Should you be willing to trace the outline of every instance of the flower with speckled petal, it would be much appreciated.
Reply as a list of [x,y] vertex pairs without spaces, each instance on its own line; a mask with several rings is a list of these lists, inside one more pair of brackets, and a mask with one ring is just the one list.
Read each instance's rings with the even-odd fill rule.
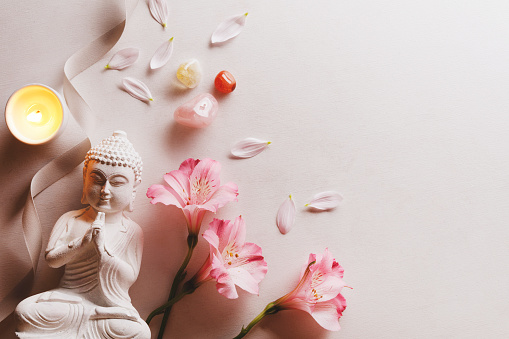
[[251,322],[247,327],[243,327],[240,332],[234,339],[238,339],[242,338],[260,321],[266,316],[276,313],[283,310],[301,310],[310,314],[320,326],[331,331],[336,331],[340,330],[339,320],[347,306],[345,298],[341,294],[343,287],[347,287],[343,280],[343,269],[335,260],[326,248],[323,254],[310,254],[308,262],[303,268],[300,280],[296,287],[292,291],[280,298],[268,304],[264,310],[256,317]]
[[277,308],[281,310],[288,309],[297,309],[302,310],[310,314],[318,324],[328,330],[335,331],[340,329],[338,321],[346,307],[346,300],[340,293],[345,285],[343,278],[344,269],[338,264],[326,248],[323,254],[310,254],[308,262],[304,267],[300,281],[294,290],[274,302]]
[[189,158],[182,163],[179,169],[170,172],[163,176],[168,186],[158,184],[150,186],[147,192],[147,197],[151,198],[151,204],[161,203],[176,206],[182,210],[186,219],[189,233],[193,235],[197,235],[204,216],[207,211],[214,213],[229,202],[237,200],[238,190],[237,185],[231,182],[221,186],[219,177],[221,166],[219,162],[207,158],[202,160]]
[[215,280],[218,292],[229,299],[239,298],[235,286],[238,286],[248,292],[254,294],[258,294],[259,289],[258,285],[264,277],[267,271],[267,265],[262,254],[262,249],[257,245],[253,243],[245,242],[246,230],[244,219],[240,215],[235,221],[215,219],[211,222],[209,228],[204,232],[203,236],[210,246],[210,252],[209,256],[199,271],[189,282],[195,288],[206,281]]

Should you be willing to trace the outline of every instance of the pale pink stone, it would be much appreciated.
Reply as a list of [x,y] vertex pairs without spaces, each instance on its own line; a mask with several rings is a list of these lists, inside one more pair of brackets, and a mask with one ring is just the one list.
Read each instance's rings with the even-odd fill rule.
[[182,105],[177,108],[174,113],[174,119],[179,123],[186,126],[196,128],[202,128],[211,124],[216,116],[218,108],[218,102],[210,93],[203,93]]

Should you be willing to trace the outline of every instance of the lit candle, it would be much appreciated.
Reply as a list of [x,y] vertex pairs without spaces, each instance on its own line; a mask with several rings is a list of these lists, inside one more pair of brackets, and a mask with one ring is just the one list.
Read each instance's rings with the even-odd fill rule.
[[54,90],[47,86],[39,84],[31,84],[19,89],[13,93],[6,104],[5,115],[6,124],[13,135],[19,140],[28,144],[42,144],[56,137],[64,129],[68,114],[67,109],[60,95]]

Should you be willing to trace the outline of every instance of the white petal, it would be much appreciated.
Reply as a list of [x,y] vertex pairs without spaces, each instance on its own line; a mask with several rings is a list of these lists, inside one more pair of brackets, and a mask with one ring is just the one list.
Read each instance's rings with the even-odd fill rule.
[[289,232],[293,226],[295,221],[296,208],[290,194],[289,198],[284,201],[280,207],[277,214],[276,222],[280,232],[283,234],[285,234]]
[[163,66],[167,63],[171,56],[173,51],[173,38],[174,40],[173,36],[172,38],[162,44],[156,51],[150,62],[150,67],[151,69],[155,69],[159,68]]
[[269,141],[265,141],[253,138],[247,138],[235,144],[232,149],[231,152],[232,155],[239,158],[249,158],[254,156],[264,151],[271,142]]
[[165,28],[166,28],[168,20],[168,15],[169,13],[167,4],[166,0],[149,0],[149,8],[152,15],[154,19],[158,22]]
[[142,101],[153,101],[153,99],[149,89],[144,83],[134,78],[130,77],[127,77],[122,80],[125,90],[133,97]]
[[311,201],[307,204],[305,206],[311,207],[320,210],[329,210],[334,208],[338,206],[343,199],[342,195],[337,192],[333,191],[325,191],[327,192],[322,192],[315,195]]
[[242,30],[245,24],[246,18],[248,13],[240,15],[231,17],[227,19],[218,25],[216,29],[212,35],[211,40],[212,43],[216,43],[223,42],[232,38],[238,35]]
[[105,67],[107,69],[121,70],[125,68],[130,66],[135,63],[139,56],[139,50],[135,48],[126,48],[119,51],[113,55],[109,62]]

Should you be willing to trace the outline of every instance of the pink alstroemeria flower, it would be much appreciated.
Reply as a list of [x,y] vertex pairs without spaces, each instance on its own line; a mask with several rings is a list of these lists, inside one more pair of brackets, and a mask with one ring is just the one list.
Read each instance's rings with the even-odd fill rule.
[[210,253],[207,259],[196,275],[192,278],[190,282],[195,288],[206,281],[215,280],[218,292],[229,299],[239,298],[235,286],[236,285],[252,294],[258,294],[259,289],[258,285],[265,276],[267,269],[267,265],[262,254],[262,250],[257,244],[245,242],[246,228],[244,221],[240,215],[235,221],[214,219],[210,224],[208,229],[204,232],[203,237],[210,245]]
[[161,203],[176,206],[182,210],[186,219],[190,235],[197,235],[199,231],[205,213],[209,211],[214,213],[229,202],[237,200],[238,190],[237,185],[231,182],[221,186],[219,177],[221,166],[219,162],[207,158],[202,160],[189,158],[182,163],[179,168],[164,175],[164,179],[169,186],[161,185],[154,185],[150,186],[147,192],[147,197],[151,198],[151,204]]
[[310,254],[308,264],[304,267],[299,284],[294,290],[273,303],[278,310],[291,309],[297,309],[302,310],[310,314],[316,321],[319,325],[328,330],[337,331],[341,328],[338,321],[346,307],[346,300],[340,293],[345,284],[342,279],[344,270],[336,261],[326,248],[323,254]]

